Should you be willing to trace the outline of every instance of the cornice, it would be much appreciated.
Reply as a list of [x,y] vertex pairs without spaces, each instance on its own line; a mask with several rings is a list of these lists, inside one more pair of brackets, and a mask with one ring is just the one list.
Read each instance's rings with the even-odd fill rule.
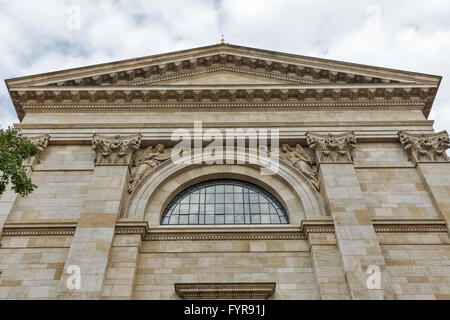
[[[119,220],[116,225],[115,235],[140,235],[144,241],[203,241],[220,240],[224,241],[239,240],[306,240],[309,234],[334,234],[334,225],[331,219],[318,219],[316,220],[303,220],[300,228],[288,225],[284,226],[264,225],[232,226],[178,226],[149,228],[147,221],[135,221]],[[376,233],[447,233],[447,228],[445,220],[435,219],[406,219],[402,220],[394,219],[374,219],[371,220]],[[1,237],[53,236],[74,236],[76,228],[77,221],[70,222],[40,223],[5,223]]]
[[[24,117],[23,100],[35,100],[39,103],[56,102],[66,99],[77,103],[86,100],[92,103],[104,99],[109,102],[120,100],[129,101],[139,100],[148,101],[152,100],[152,94],[144,92],[148,86],[189,77],[194,77],[213,72],[227,72],[242,74],[304,86],[319,86],[318,97],[327,97],[327,86],[362,86],[368,91],[367,97],[371,99],[379,94],[368,89],[372,86],[392,86],[399,85],[404,88],[426,86],[436,89],[429,94],[425,113],[427,117],[442,77],[404,71],[310,57],[232,45],[228,43],[210,46],[151,56],[25,77],[5,80],[20,120]],[[175,86],[156,93],[156,99],[165,99],[185,100],[182,95],[192,96],[193,101],[203,100],[206,94],[206,99],[222,99],[224,94],[217,88],[208,93],[199,90],[199,94],[190,92]],[[246,92],[243,99],[248,101],[250,96],[261,96],[263,100],[270,99],[271,91],[259,93],[255,92]],[[282,94],[276,93],[282,101],[291,94],[280,89]],[[224,96],[230,96],[232,101],[240,95],[233,92],[227,92]],[[104,90],[103,93],[84,94],[84,89],[92,92]],[[410,95],[409,91],[405,90],[400,96]],[[330,95],[341,95],[334,89]],[[360,96],[360,93],[352,92],[350,96]],[[241,88],[252,90],[245,83]],[[178,91],[170,98],[171,90]],[[388,91],[384,95],[388,97],[392,94]],[[26,94],[25,87],[30,90]]]
[[[173,59],[157,60],[135,65],[126,64],[122,67],[114,67],[112,63],[102,71],[89,72],[89,67],[85,68],[86,72],[73,72],[62,71],[66,76],[44,78],[37,76],[35,81],[28,81],[27,85],[81,86],[92,85],[102,85],[152,83],[187,77],[204,73],[212,69],[212,72],[221,71],[243,72],[268,78],[304,83],[318,83],[322,82],[335,83],[383,83],[416,82],[410,77],[379,72],[374,78],[373,74],[374,68],[369,72],[362,67],[349,69],[341,64],[336,68],[330,63],[324,68],[323,61],[314,63],[304,60],[300,62],[293,60],[287,61],[273,56],[269,57],[263,55],[257,56],[250,54],[244,54],[231,51],[198,53],[188,56]],[[19,85],[23,82],[12,79],[7,81],[13,85]]]
[[267,299],[275,293],[276,283],[274,282],[258,283],[253,282],[251,283],[175,283],[174,285],[176,293],[183,299],[261,299]]
[[14,237],[37,236],[74,236],[77,224],[76,222],[67,222],[43,223],[35,222],[33,223],[5,223],[3,230],[1,234],[2,237]]
[[165,71],[173,69],[171,64],[182,69],[190,69],[194,66],[200,67],[204,65],[217,63],[224,65],[261,66],[265,71],[266,67],[265,61],[269,61],[269,68],[276,72],[278,67],[286,69],[282,64],[289,65],[287,69],[298,66],[305,68],[316,69],[316,73],[321,74],[322,68],[326,71],[368,77],[405,82],[439,82],[441,77],[437,76],[412,72],[346,62],[273,51],[234,45],[226,43],[219,44],[137,58],[59,71],[6,80],[8,86],[24,84],[31,85],[41,85],[47,83],[59,83],[72,80],[111,74],[130,71],[135,77],[139,69],[157,67],[157,74],[164,70],[163,65],[168,66]]
[[[400,126],[414,127],[417,126],[433,126],[435,120],[411,120],[409,121],[328,121],[276,122],[271,123],[258,121],[237,123],[238,126],[253,127],[276,128],[282,128],[289,127],[293,128],[310,127],[388,127],[392,127],[396,129]],[[177,128],[189,128],[193,126],[192,122],[167,122],[163,123],[159,122],[133,123],[125,123],[63,123],[23,123],[13,124],[16,129],[138,129],[136,128],[160,129]],[[230,123],[210,122],[202,123],[202,128],[223,128],[236,127],[236,122]]]
[[435,219],[408,219],[396,220],[384,218],[372,218],[372,222],[376,233],[447,233],[447,228],[445,220]]
[[404,84],[335,85],[323,84],[311,86],[285,85],[228,85],[176,86],[172,85],[164,86],[148,86],[144,87],[130,86],[95,87],[26,87],[10,88],[10,94],[20,118],[24,116],[25,110],[37,109],[41,110],[54,109],[63,110],[67,109],[82,110],[114,110],[118,108],[141,108],[168,109],[176,107],[184,109],[241,108],[258,108],[262,105],[271,104],[275,107],[288,107],[326,106],[335,107],[392,105],[417,104],[426,115],[429,111],[437,91],[436,85]]

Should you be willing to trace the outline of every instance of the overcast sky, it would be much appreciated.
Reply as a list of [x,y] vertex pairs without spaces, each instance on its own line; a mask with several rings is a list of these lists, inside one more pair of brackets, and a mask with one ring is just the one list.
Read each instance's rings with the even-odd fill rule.
[[[444,76],[429,119],[435,119],[435,130],[450,130],[450,5],[448,0],[343,1],[335,0],[324,1],[276,0],[194,0],[190,1],[162,0],[117,0],[113,1],[89,0],[78,1],[48,0],[0,0],[0,79],[4,79],[167,52],[218,43],[223,32],[227,43],[272,50],[438,75]],[[0,83],[0,124],[4,127],[18,122],[4,82]],[[80,20],[76,18],[79,11]]]

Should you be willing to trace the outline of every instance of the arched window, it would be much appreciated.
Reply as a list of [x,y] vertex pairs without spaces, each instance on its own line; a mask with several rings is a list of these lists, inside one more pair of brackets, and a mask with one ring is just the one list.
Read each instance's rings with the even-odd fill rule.
[[165,210],[161,222],[162,225],[210,225],[233,224],[289,224],[287,215],[281,203],[272,195],[260,187],[250,183],[238,180],[224,179],[218,180],[211,180],[194,185],[186,189],[176,196],[169,204]]

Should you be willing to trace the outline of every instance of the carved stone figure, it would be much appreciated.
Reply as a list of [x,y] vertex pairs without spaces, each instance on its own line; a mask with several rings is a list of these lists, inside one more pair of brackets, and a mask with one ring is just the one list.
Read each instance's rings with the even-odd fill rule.
[[450,140],[447,132],[443,131],[438,133],[424,134],[417,134],[400,131],[398,134],[400,141],[406,151],[408,152],[410,160],[416,163],[421,162],[430,162],[449,161],[446,151],[450,146]]
[[306,134],[307,138],[307,143],[311,149],[315,150],[316,154],[317,163],[353,163],[352,151],[355,149],[356,141],[355,134],[352,132],[335,135],[330,134],[326,135],[315,134],[309,132]]
[[[152,170],[157,166],[163,162],[171,158],[172,152],[172,148],[166,148],[163,144],[159,144],[154,147],[150,146],[142,152],[137,155],[134,166],[132,167],[131,174],[128,185],[128,191],[131,193],[135,188],[138,183],[144,178],[146,174]],[[177,152],[180,153],[181,149]]]
[[132,136],[126,137],[120,137],[120,134],[113,137],[108,137],[96,134],[94,133],[92,143],[93,150],[97,152],[96,165],[123,165],[131,164],[131,160],[135,152],[139,149],[141,142],[142,134],[137,134]]
[[286,144],[281,145],[281,146],[279,155],[281,159],[287,162],[304,174],[318,191],[320,188],[318,177],[317,168],[314,164],[313,160],[310,157],[305,151],[298,143],[294,149]]

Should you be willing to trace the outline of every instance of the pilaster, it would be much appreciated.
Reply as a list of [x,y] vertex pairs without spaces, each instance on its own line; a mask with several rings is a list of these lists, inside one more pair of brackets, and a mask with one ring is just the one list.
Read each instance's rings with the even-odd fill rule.
[[[20,196],[12,190],[9,183],[5,192],[1,195],[0,200],[0,236],[3,229],[5,223],[12,211],[17,198]],[[50,138],[51,137],[47,134],[39,136],[28,139],[38,148],[38,153],[34,156],[24,160],[23,165],[25,169],[28,178],[30,178],[35,164],[39,163],[39,157],[47,148]]]
[[[317,163],[319,167],[319,177],[324,195],[333,220],[337,244],[341,257],[343,269],[352,299],[392,299],[392,291],[389,287],[388,275],[385,269],[385,261],[361,191],[360,186],[353,164],[352,152],[355,147],[356,141],[355,134],[351,132],[337,135],[323,135],[307,132],[307,142],[310,148],[314,150]],[[380,269],[380,283],[369,283],[371,275],[365,272],[375,269]]]
[[321,300],[346,300],[351,299],[349,288],[345,276],[338,247],[337,246],[335,234],[321,233],[308,233],[308,243],[310,247],[312,261],[319,287]]
[[[115,225],[121,209],[123,199],[127,189],[127,182],[129,178],[129,167],[135,151],[139,149],[141,138],[140,134],[127,137],[116,136],[112,138],[94,134],[92,141],[93,150],[97,153],[94,172],[88,189],[87,194],[68,255],[64,269],[64,273],[59,284],[57,298],[62,299],[100,299],[115,231]],[[80,287],[73,286],[76,282],[72,274],[67,273],[74,267],[80,271]]]
[[102,299],[118,299],[131,300],[133,297],[134,283],[136,278],[137,266],[140,249],[142,242],[142,234],[136,234],[134,235],[119,235],[115,236],[112,246],[108,267],[102,291]]
[[398,134],[400,141],[409,155],[409,160],[413,162],[416,166],[417,170],[433,201],[436,209],[443,217],[446,220],[447,230],[450,236],[450,164],[446,151],[450,146],[449,134],[445,131],[429,134],[417,134],[400,131]]

